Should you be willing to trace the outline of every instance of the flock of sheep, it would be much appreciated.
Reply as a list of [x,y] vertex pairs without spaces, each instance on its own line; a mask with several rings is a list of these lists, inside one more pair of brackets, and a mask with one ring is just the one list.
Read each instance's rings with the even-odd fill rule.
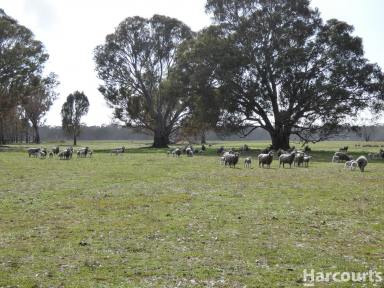
[[[271,149],[267,149],[257,156],[258,160],[258,165],[262,168],[266,167],[270,168],[271,163],[272,163],[274,158],[274,154],[277,154],[279,162],[279,167],[287,165],[292,166],[292,164],[299,167],[302,166],[308,167],[310,160],[313,157],[302,151],[293,150],[289,151],[285,151],[281,149],[275,152]],[[216,152],[221,155],[219,161],[219,162],[225,166],[229,165],[229,167],[235,167],[238,162],[240,154],[239,152],[233,152],[233,150],[226,152],[222,146]],[[252,158],[247,156],[244,160],[244,168],[251,168],[252,162]]]
[[[270,168],[272,162],[273,162],[275,153],[277,155],[279,163],[279,168],[287,165],[291,168],[292,166],[303,167],[308,167],[311,160],[312,156],[307,153],[311,150],[306,148],[303,152],[294,148],[287,151],[281,149],[274,151],[270,146],[260,153],[257,157],[259,167],[263,168],[265,167]],[[369,162],[366,156],[361,156],[354,160],[352,156],[347,155],[348,147],[343,147],[333,155],[332,162],[338,162],[336,163],[345,162],[344,168],[351,170],[355,170],[358,167],[362,173]],[[217,153],[220,157],[218,162],[222,165],[235,168],[239,161],[240,156],[240,152],[235,152],[233,148],[227,152],[223,146],[217,149]],[[201,150],[196,150],[190,145],[183,148],[178,148],[168,151],[168,155],[171,155],[175,157],[180,157],[183,153],[191,157],[197,153],[201,153],[205,151],[205,146],[203,145]],[[252,168],[252,158],[247,156],[244,160],[244,168]],[[241,151],[248,151],[248,146],[244,145]],[[384,152],[382,149],[380,152],[382,156],[384,160]]]
[[201,149],[194,149],[192,145],[188,145],[183,148],[178,148],[171,150],[170,149],[167,153],[168,156],[171,155],[174,157],[179,157],[183,154],[185,154],[189,157],[193,157],[196,154],[201,154],[205,152],[206,150],[206,149],[205,145],[202,145]]
[[[45,148],[31,148],[27,149],[28,156],[42,159],[46,159],[47,157],[51,159],[57,156],[58,159],[63,160],[71,160],[74,153],[77,155],[77,158],[87,158],[87,157],[91,158],[94,152],[88,147],[80,147],[75,152],[72,146],[65,148],[61,151],[59,146],[56,146],[49,151]],[[125,152],[125,146],[117,148],[111,150],[109,154],[119,155]]]
[[[58,159],[63,160],[68,160],[72,159],[73,153],[74,155],[74,150],[72,146],[63,149],[61,152],[59,146],[57,146],[53,148],[48,152],[47,148],[31,148],[27,149],[27,154],[28,152],[29,157],[33,157],[42,159],[46,159],[47,157],[51,159],[57,156]],[[94,152],[88,148],[90,147],[85,147],[81,148],[78,148],[75,152],[77,154],[77,158],[84,158],[88,157],[91,158],[93,153]]]
[[364,170],[368,163],[368,158],[364,156],[360,156],[355,160],[354,161],[353,157],[347,154],[348,150],[348,146],[345,147],[341,148],[340,148],[338,152],[335,152],[332,158],[332,162],[334,162],[338,163],[343,162],[345,163],[344,167],[345,169],[354,170],[357,168],[359,168],[361,172],[364,172]]
[[[303,151],[297,150],[294,148],[287,151],[281,149],[274,151],[270,146],[260,153],[257,157],[259,167],[263,168],[265,167],[270,168],[272,162],[273,162],[275,153],[277,155],[279,163],[279,169],[282,165],[283,169],[287,164],[291,169],[292,165],[299,167],[308,167],[309,163],[312,158],[308,153],[311,149],[306,149]],[[49,151],[45,148],[30,148],[27,150],[29,157],[34,157],[42,159],[58,157],[57,158],[61,160],[70,160],[75,152],[77,158],[91,158],[94,152],[88,147],[79,148],[75,151],[72,146],[65,148],[60,151],[60,147],[56,146]],[[332,162],[340,163],[341,162],[345,163],[345,169],[354,170],[358,167],[362,173],[369,162],[366,156],[359,156],[356,160],[351,156],[347,154],[348,150],[348,146],[340,148],[338,152],[335,152],[332,158]],[[217,148],[217,154],[220,155],[219,163],[223,165],[235,168],[239,161],[240,153],[233,150],[225,151],[224,147]],[[192,157],[196,154],[200,154],[206,151],[205,145],[201,145],[201,149],[195,149],[190,145],[188,145],[183,148],[178,148],[168,151],[167,154],[175,157],[179,157],[185,153],[188,157]],[[384,150],[380,149],[379,153],[368,153],[368,159],[384,159]],[[111,155],[120,155],[125,153],[125,146],[113,149],[110,152]],[[252,168],[252,158],[247,156],[244,160],[244,168]],[[248,151],[249,149],[247,145],[243,145],[242,151]]]

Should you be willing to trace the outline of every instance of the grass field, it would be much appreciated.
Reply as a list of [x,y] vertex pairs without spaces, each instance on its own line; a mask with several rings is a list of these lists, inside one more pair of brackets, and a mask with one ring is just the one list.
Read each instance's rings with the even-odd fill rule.
[[[223,143],[217,143],[204,155],[188,158],[183,156],[179,159],[166,156],[164,149],[149,149],[146,142],[105,142],[79,143],[94,150],[93,158],[66,161],[28,158],[23,146],[14,146],[9,152],[0,152],[0,287],[303,287],[303,270],[364,272],[373,270],[384,273],[384,161],[374,161],[367,166],[365,173],[343,170],[343,164],[330,164],[331,154],[340,147],[348,145],[354,156],[381,149],[377,147],[362,147],[358,142],[325,142],[311,146],[314,159],[309,168],[279,169],[275,160],[270,169],[258,168],[253,154],[253,169],[244,169],[241,161],[236,170],[219,166],[215,150]],[[373,287],[371,283],[316,283],[316,287]],[[122,145],[129,147],[127,154],[115,157],[106,153],[110,148]],[[267,142],[246,142],[253,149],[267,147]],[[244,142],[224,142],[225,147],[240,147]],[[383,282],[374,287],[384,287]],[[378,146],[384,143],[373,143]]]

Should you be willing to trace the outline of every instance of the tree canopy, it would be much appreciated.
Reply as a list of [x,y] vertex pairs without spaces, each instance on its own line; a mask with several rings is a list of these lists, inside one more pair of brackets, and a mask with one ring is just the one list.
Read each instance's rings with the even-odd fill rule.
[[57,80],[57,76],[53,73],[52,73],[46,77],[38,76],[31,77],[25,85],[24,91],[22,92],[21,101],[21,105],[23,109],[28,120],[30,121],[35,132],[35,136],[34,143],[40,143],[40,137],[38,128],[41,124],[42,119],[48,110],[49,110],[57,96],[55,89],[58,84]]
[[98,76],[103,82],[99,89],[107,101],[114,110],[115,117],[124,122],[129,126],[141,128],[150,131],[154,134],[154,147],[165,147],[169,142],[170,136],[174,133],[188,112],[187,105],[187,96],[182,92],[184,88],[172,73],[178,47],[184,40],[192,38],[193,34],[189,27],[174,18],[156,15],[149,19],[138,17],[130,17],[121,22],[114,33],[107,36],[105,44],[98,46],[95,50],[96,69]]
[[76,91],[72,94],[68,95],[65,103],[63,104],[61,112],[62,118],[62,127],[65,132],[69,135],[73,135],[74,144],[76,147],[77,143],[77,136],[79,136],[81,131],[81,118],[88,113],[89,107],[89,101],[87,97],[83,92]]
[[[383,95],[383,74],[378,66],[365,59],[361,38],[353,35],[353,27],[344,22],[333,19],[323,23],[318,10],[310,8],[308,0],[296,0],[292,1],[280,0],[207,0],[206,10],[213,15],[217,29],[222,31],[216,35],[226,48],[226,57],[220,58],[214,71],[215,84],[224,96],[222,114],[223,120],[227,125],[236,127],[246,134],[260,127],[270,132],[274,148],[289,148],[289,135],[296,135],[305,142],[322,140],[333,134],[351,117],[357,116],[358,112],[369,107],[377,107]],[[214,44],[211,50],[212,55],[218,52],[217,48]]]
[[43,44],[39,41],[35,40],[32,32],[27,28],[21,25],[15,20],[7,15],[1,8],[0,10],[0,143],[5,142],[4,135],[5,129],[10,126],[6,119],[18,119],[18,105],[20,105],[23,92],[27,83],[31,82],[34,77],[41,77],[45,62],[48,60],[48,55],[45,50]]

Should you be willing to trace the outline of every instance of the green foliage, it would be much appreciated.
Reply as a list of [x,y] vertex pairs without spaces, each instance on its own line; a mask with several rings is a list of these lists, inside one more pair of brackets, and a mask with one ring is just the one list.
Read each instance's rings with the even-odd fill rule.
[[169,144],[169,137],[175,130],[186,113],[186,98],[180,91],[180,86],[172,83],[170,75],[174,65],[176,50],[183,41],[192,37],[192,32],[186,25],[175,19],[155,14],[150,20],[139,17],[130,17],[121,22],[114,33],[107,36],[105,44],[98,46],[95,50],[96,69],[99,77],[105,83],[98,88],[107,101],[115,110],[115,117],[130,126],[142,128],[153,132],[155,136],[154,146],[163,146]]
[[4,141],[5,126],[10,126],[6,119],[13,119],[18,117],[16,106],[20,104],[22,92],[26,83],[33,77],[40,77],[44,63],[48,60],[48,55],[45,51],[43,44],[39,41],[35,40],[32,32],[27,28],[21,25],[15,20],[10,17],[0,8],[0,143]]
[[[176,65],[174,73],[185,88],[185,93],[191,96],[188,107],[189,115],[183,120],[183,131],[188,135],[204,134],[206,131],[216,129],[220,114],[222,101],[219,89],[216,82],[215,73],[217,67],[223,60],[227,51],[225,42],[220,40],[216,33],[221,33],[217,27],[212,26],[201,31],[192,39],[184,42],[180,47],[177,56]],[[215,53],[211,53],[214,49]]]
[[46,113],[50,108],[57,97],[57,93],[55,91],[56,86],[58,85],[57,76],[53,73],[52,73],[46,77],[37,76],[31,77],[27,83],[24,86],[21,98],[21,104],[24,111],[25,115],[32,124],[35,131],[35,143],[40,143],[40,139],[39,135],[38,128],[42,123],[40,122]]
[[76,145],[76,137],[80,135],[81,121],[81,117],[88,113],[89,106],[89,102],[87,96],[83,92],[75,91],[74,93],[69,95],[65,103],[63,104],[61,112],[62,118],[62,127],[65,132],[70,135],[74,136],[74,145]]
[[[42,65],[47,61],[48,57],[44,50],[43,44],[35,39],[33,33],[25,27],[18,24],[17,21],[6,15],[4,11],[0,9],[0,94],[1,106],[3,109],[6,101],[5,97],[8,96],[10,97],[16,95],[18,90],[32,74],[39,74],[43,67]],[[13,98],[8,101],[12,102]]]
[[[378,66],[370,63],[364,57],[362,39],[353,35],[353,27],[344,22],[333,19],[323,23],[317,10],[311,8],[307,0],[290,1],[280,0],[275,1],[257,0],[209,0],[206,7],[222,31],[220,38],[226,42],[229,56],[220,61],[215,71],[215,76],[225,99],[224,119],[249,133],[259,126],[271,134],[275,148],[288,148],[290,134],[295,134],[305,141],[316,141],[324,139],[337,132],[341,125],[346,123],[347,116],[356,117],[358,112],[365,108],[378,107],[384,92],[383,86],[384,80],[383,74]],[[211,53],[217,52],[214,45]]]

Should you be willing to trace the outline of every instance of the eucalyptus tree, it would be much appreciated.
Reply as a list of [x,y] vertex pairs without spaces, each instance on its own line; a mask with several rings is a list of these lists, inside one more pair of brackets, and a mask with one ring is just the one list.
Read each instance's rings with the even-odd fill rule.
[[184,41],[194,36],[189,27],[176,19],[158,15],[154,15],[151,19],[147,19],[140,17],[129,17],[120,23],[113,34],[107,36],[104,44],[95,48],[95,55],[96,69],[98,76],[103,82],[99,89],[110,106],[114,108],[114,116],[129,126],[143,129],[152,132],[154,137],[153,147],[164,147],[168,145],[172,136],[188,113],[188,95],[184,93],[184,88],[173,72],[178,47]]
[[[245,135],[260,127],[269,132],[274,148],[288,148],[290,135],[296,135],[305,142],[322,140],[337,132],[340,127],[364,109],[371,107],[379,108],[383,97],[383,74],[380,68],[364,58],[362,39],[353,35],[353,27],[344,22],[333,19],[323,22],[317,9],[311,9],[309,0],[208,0],[206,6],[207,11],[212,14],[216,25],[221,29],[222,33],[218,34],[219,40],[225,43],[228,56],[219,61],[215,71],[216,80],[224,96],[223,119],[244,131]],[[216,49],[213,45],[212,54],[216,53]]]
[[65,103],[63,104],[61,112],[62,118],[62,127],[65,133],[73,137],[73,145],[76,146],[77,144],[77,138],[80,134],[81,130],[81,118],[88,113],[89,107],[89,101],[87,97],[83,92],[76,91],[68,96]]
[[33,77],[41,74],[45,63],[48,59],[48,55],[45,50],[43,44],[39,41],[35,40],[33,33],[27,28],[21,25],[14,19],[10,17],[0,8],[0,143],[4,143],[4,131],[6,124],[4,119],[11,118],[8,114],[16,110],[15,107],[20,104],[20,96],[24,85]]
[[34,131],[34,143],[40,143],[39,127],[42,123],[43,118],[50,108],[57,97],[57,93],[55,91],[56,86],[58,85],[57,78],[55,74],[52,73],[46,77],[42,77],[38,76],[32,77],[23,90],[21,98],[21,105],[25,113],[25,115],[30,122],[32,127]]

